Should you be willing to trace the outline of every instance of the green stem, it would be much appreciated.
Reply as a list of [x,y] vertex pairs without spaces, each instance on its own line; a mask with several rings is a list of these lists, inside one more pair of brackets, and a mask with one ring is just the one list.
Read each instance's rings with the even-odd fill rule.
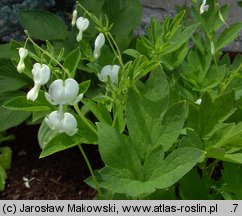
[[209,178],[211,178],[212,174],[213,174],[214,170],[215,169],[217,164],[219,161],[220,160],[216,160],[210,165],[209,166],[210,170],[209,174]]
[[96,188],[96,189],[98,192],[99,196],[100,196],[102,195],[98,182],[96,178],[93,170],[91,165],[85,152],[80,144],[78,146],[86,163],[89,170],[94,181]]
[[89,14],[88,15],[94,22],[95,23],[98,25],[100,25],[100,23],[99,19],[96,19],[98,18],[93,15],[87,10],[86,9],[86,8],[82,6],[78,1],[77,3],[77,8],[79,6],[81,9],[85,11],[85,13]]
[[[120,64],[122,68],[124,64],[123,63],[121,53],[117,44],[115,40],[111,34],[110,33],[109,31],[106,35],[110,44],[110,45],[115,53],[116,53],[116,57],[117,57],[120,63]],[[114,48],[112,44],[114,44],[115,48]]]
[[68,70],[65,70],[67,69],[63,67],[61,63],[50,54],[46,51],[42,49],[39,45],[34,42],[26,30],[25,32],[27,36],[27,39],[34,45],[36,46],[46,55],[52,60],[59,66],[60,66],[61,69],[70,77],[71,77],[71,75]]
[[78,104],[74,104],[73,106],[79,116],[86,125],[97,135],[97,131],[95,127],[89,122],[80,110]]

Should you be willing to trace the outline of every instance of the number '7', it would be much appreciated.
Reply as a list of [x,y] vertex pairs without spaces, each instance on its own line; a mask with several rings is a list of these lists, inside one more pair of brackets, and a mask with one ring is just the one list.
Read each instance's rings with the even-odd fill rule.
[[234,211],[235,213],[238,206],[238,204],[233,204],[234,208]]

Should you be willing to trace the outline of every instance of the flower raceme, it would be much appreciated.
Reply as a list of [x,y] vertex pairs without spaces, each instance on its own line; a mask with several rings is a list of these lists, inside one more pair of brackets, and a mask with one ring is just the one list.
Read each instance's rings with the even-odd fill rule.
[[78,96],[79,90],[79,86],[76,80],[72,79],[73,78],[69,78],[64,81],[60,79],[55,80],[49,87],[49,93],[46,92],[45,95],[46,99],[53,105],[62,105],[67,104],[72,105],[79,102],[83,97],[83,94],[79,94]]
[[108,65],[104,67],[98,75],[99,80],[103,82],[107,82],[108,81],[108,77],[109,77],[111,82],[116,85],[118,84],[118,74],[120,67],[117,65]]
[[87,29],[89,25],[89,21],[88,19],[83,17],[79,17],[76,21],[76,25],[79,31],[79,32],[76,38],[76,39],[79,43],[82,39],[83,32]]
[[93,55],[95,59],[98,59],[100,57],[101,53],[101,49],[105,43],[105,38],[103,33],[100,33],[97,37],[95,41],[94,46],[95,46],[94,49]]
[[40,85],[44,85],[49,81],[50,77],[50,70],[48,66],[44,64],[40,65],[39,63],[35,63],[32,70],[33,78],[34,82],[34,86],[27,94],[27,100],[30,100],[35,101],[37,99],[40,87],[42,86]]
[[45,121],[49,127],[59,133],[63,133],[63,132],[70,136],[72,136],[78,131],[77,126],[77,122],[74,116],[71,114],[67,112],[64,113],[56,111],[54,111],[50,113],[48,117],[45,118]]
[[17,66],[17,71],[20,73],[22,73],[25,69],[24,59],[26,58],[28,54],[28,50],[24,48],[20,48],[19,50],[19,54],[20,60]]

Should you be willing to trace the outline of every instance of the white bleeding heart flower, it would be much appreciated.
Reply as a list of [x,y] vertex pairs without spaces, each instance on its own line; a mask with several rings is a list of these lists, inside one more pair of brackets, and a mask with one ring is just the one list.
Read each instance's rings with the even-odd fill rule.
[[203,0],[203,2],[200,7],[200,14],[202,14],[206,11],[208,11],[209,7],[210,6],[206,4],[206,0]]
[[40,65],[39,63],[35,63],[32,70],[33,78],[34,82],[34,86],[27,94],[27,100],[30,100],[35,101],[37,99],[40,87],[42,86],[40,85],[44,85],[49,81],[50,77],[50,70],[48,66],[44,64]]
[[19,56],[20,58],[19,62],[17,66],[17,70],[20,74],[21,73],[25,70],[25,65],[24,60],[27,56],[28,54],[28,50],[24,48],[20,48],[18,52],[19,52]]
[[63,132],[70,136],[72,136],[77,133],[78,129],[77,128],[77,122],[74,116],[71,114],[67,112],[63,113],[60,113],[56,111],[54,111],[50,113],[48,117],[45,118],[45,121],[49,127],[59,133],[63,133]]
[[89,25],[89,21],[88,19],[83,17],[79,17],[76,21],[76,25],[79,31],[79,32],[76,38],[76,39],[79,43],[82,39],[83,32],[87,29]]
[[72,79],[73,78],[69,78],[64,81],[60,79],[55,80],[49,87],[49,93],[46,92],[45,95],[46,98],[51,104],[56,105],[62,105],[67,104],[72,105],[79,102],[83,97],[83,94],[79,94],[78,96],[79,90],[79,86],[76,80]]
[[118,74],[120,67],[117,65],[108,65],[104,67],[98,75],[99,80],[103,82],[107,82],[108,81],[108,77],[109,77],[111,82],[114,84],[118,84]]
[[105,38],[103,33],[100,33],[97,37],[94,44],[94,50],[93,55],[95,59],[98,59],[100,57],[101,53],[101,49],[105,43]]

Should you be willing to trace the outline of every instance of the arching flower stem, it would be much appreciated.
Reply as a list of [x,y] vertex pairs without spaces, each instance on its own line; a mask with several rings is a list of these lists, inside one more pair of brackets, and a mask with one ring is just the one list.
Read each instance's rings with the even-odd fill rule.
[[44,52],[42,53],[46,55],[53,60],[68,76],[68,77],[72,78],[72,77],[70,73],[67,69],[63,67],[61,63],[48,52],[42,49],[39,45],[34,42],[27,31],[25,29],[25,33],[27,36],[27,40],[28,40],[34,45],[38,47],[41,52]]

